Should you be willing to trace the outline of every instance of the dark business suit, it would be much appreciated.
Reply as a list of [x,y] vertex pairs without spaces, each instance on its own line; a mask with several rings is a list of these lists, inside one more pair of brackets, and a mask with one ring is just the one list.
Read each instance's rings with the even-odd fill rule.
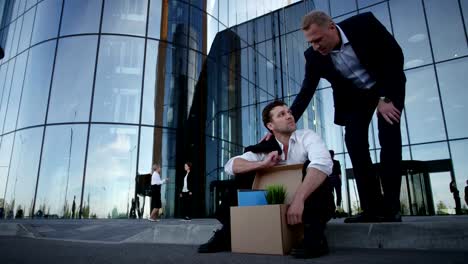
[[305,51],[306,66],[304,79],[301,90],[290,107],[296,120],[298,120],[311,101],[321,77],[328,80],[332,84],[335,112],[334,120],[337,125],[345,126],[345,140],[352,163],[363,211],[374,215],[398,213],[400,205],[399,201],[401,178],[401,141],[400,124],[390,125],[378,114],[379,141],[382,148],[381,153],[381,169],[380,176],[385,197],[382,197],[380,186],[373,168],[369,152],[368,135],[368,128],[380,96],[390,98],[397,109],[402,110],[404,106],[405,88],[406,79],[403,69],[404,60],[402,50],[394,38],[378,20],[370,13],[363,13],[344,20],[338,24],[346,36],[361,64],[367,72],[376,83],[371,89],[367,90],[357,88],[352,81],[342,76],[340,72],[336,70],[330,55],[324,56],[310,48]]
[[[191,218],[192,216],[192,201],[194,186],[192,177],[193,177],[192,173],[188,173],[187,178],[187,188],[190,192],[183,192],[184,179],[185,175],[182,179],[182,183],[181,187],[180,194],[182,194],[181,201],[181,216],[187,218]],[[189,194],[191,191],[192,195]]]

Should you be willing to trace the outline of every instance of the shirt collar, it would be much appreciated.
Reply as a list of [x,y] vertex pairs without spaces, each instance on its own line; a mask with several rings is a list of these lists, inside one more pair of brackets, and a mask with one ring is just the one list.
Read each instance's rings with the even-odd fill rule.
[[341,46],[339,50],[332,50],[331,53],[338,53],[343,51],[345,45],[349,43],[349,41],[348,39],[342,30],[337,24],[336,26],[340,34],[341,40]]
[[[296,143],[297,141],[296,131],[294,131],[291,135],[289,140],[290,144],[291,142]],[[282,143],[278,140],[275,137],[275,139],[278,143],[282,150],[284,149],[284,147]]]

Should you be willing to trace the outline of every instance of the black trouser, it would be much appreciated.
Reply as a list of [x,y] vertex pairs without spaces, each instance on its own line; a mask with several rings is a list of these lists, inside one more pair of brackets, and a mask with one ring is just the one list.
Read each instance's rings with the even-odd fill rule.
[[329,179],[330,184],[332,189],[332,191],[334,191],[336,198],[336,207],[341,206],[342,197],[341,192],[341,181],[339,177],[332,177],[332,175]]
[[[358,189],[361,207],[364,212],[371,214],[394,214],[400,211],[400,201],[401,171],[402,147],[400,127],[400,123],[393,122],[392,126],[378,113],[378,121],[379,141],[381,146],[379,175],[384,195],[382,195],[380,184],[373,166],[369,151],[368,134],[369,125],[379,100],[377,96],[371,92],[363,92],[361,96],[362,102],[357,106],[349,111],[346,116],[345,133],[345,141],[353,167],[354,175]],[[396,108],[402,111],[403,107],[404,98],[393,102]]]
[[[331,218],[335,210],[332,191],[327,178],[324,183],[311,194],[306,200],[304,204],[303,221],[305,229],[304,239],[307,244],[312,246],[319,243],[324,237],[324,231],[327,223]],[[251,189],[253,177],[249,177],[249,175],[238,175],[239,178],[246,177],[242,179],[232,181],[232,186],[226,189],[222,195],[220,207],[218,209],[216,213],[216,217],[223,225],[223,230],[228,237],[230,237],[230,206],[237,206],[237,189]],[[304,164],[303,171],[303,176],[304,178],[309,161]]]
[[191,201],[192,195],[189,194],[189,192],[182,192],[181,203],[181,216],[191,218]]

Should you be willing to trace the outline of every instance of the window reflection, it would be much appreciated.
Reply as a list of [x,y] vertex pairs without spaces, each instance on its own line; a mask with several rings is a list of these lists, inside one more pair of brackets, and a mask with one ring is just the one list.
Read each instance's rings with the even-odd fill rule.
[[[63,15],[61,27],[61,36],[65,35],[87,33],[96,33],[99,31],[100,15],[101,17],[102,0],[82,0],[78,1],[65,1],[64,6]],[[118,1],[110,1],[111,3]]]
[[468,47],[466,41],[466,36],[460,32],[464,32],[463,26],[463,22],[460,15],[459,4],[458,6],[459,1],[453,0],[442,1],[434,0],[425,0],[425,6],[428,19],[429,28],[431,35],[432,46],[436,62],[437,61],[460,57],[468,54]]
[[[427,64],[432,62],[429,44],[429,40],[426,27],[423,10],[422,3],[418,1],[411,1],[398,0],[394,1],[390,1],[390,7],[395,38],[400,45],[404,54],[405,63],[404,68],[411,68]],[[408,19],[407,14],[409,13],[413,14],[412,19]]]
[[103,36],[101,40],[101,44],[98,61],[96,83],[94,98],[93,115],[93,121],[133,123],[137,123],[139,119],[142,79],[144,40],[137,38],[114,36]]
[[137,35],[144,36],[146,29],[146,21],[148,1],[146,0],[121,0],[119,1],[107,1],[105,2],[103,18],[102,32],[107,33],[113,33]]
[[[457,186],[461,196],[462,191],[467,184],[466,183],[468,176],[468,164],[466,161],[466,151],[468,148],[468,140],[459,140],[450,142],[451,153],[453,165]],[[463,206],[463,201],[462,204]]]
[[34,25],[32,40],[32,44],[33,44],[49,39],[57,37],[61,11],[62,9],[62,0],[44,0],[38,4],[37,9]]
[[50,41],[34,47],[30,51],[26,75],[21,102],[21,106],[18,123],[18,128],[22,127],[43,124],[45,121],[45,115],[49,93],[51,76],[56,45],[56,41]]
[[131,200],[134,196],[135,189],[137,140],[138,128],[130,126],[93,125],[91,128],[88,153],[88,160],[86,170],[82,213],[83,218],[127,218],[131,205]]
[[7,107],[11,85],[11,81],[13,77],[14,65],[16,59],[14,59],[10,61],[1,66],[3,70],[5,67],[6,72],[6,76],[5,80],[3,84],[2,98],[0,108],[0,130],[3,132],[4,123]]
[[468,59],[464,59],[452,61],[437,65],[437,69],[440,85],[441,94],[449,138],[459,138],[468,136],[468,126],[467,122],[461,120],[466,120],[466,116],[468,105],[466,101],[468,97],[468,92],[466,88],[468,81],[467,71],[468,69]]
[[34,128],[17,132],[15,136],[11,162],[7,182],[7,186],[5,194],[5,214],[7,218],[18,218],[31,217],[37,177],[38,167],[43,128]]
[[23,88],[23,83],[26,64],[27,56],[27,52],[17,57],[12,81],[11,86],[7,108],[4,127],[3,131],[4,133],[9,132],[15,129],[18,115],[18,109],[20,102],[21,92]]
[[24,14],[23,25],[21,32],[20,41],[19,39],[18,53],[21,52],[30,46],[31,36],[33,25],[35,13],[35,7]]
[[37,3],[37,0],[26,0],[26,9],[28,9],[32,6]]
[[[1,137],[0,142],[1,142],[0,147],[0,209],[3,208],[4,210],[4,198],[3,196],[5,193],[9,170],[10,170],[10,159],[12,152],[14,133],[12,133]],[[5,217],[0,215],[0,219]]]
[[437,86],[434,73],[432,66],[410,70],[406,74],[407,78],[405,106],[411,144],[431,141],[442,140],[446,138],[440,105],[440,99],[438,95]]
[[[140,148],[138,170],[138,174],[143,174],[150,173],[152,164],[159,161],[162,165],[163,178],[167,177],[171,179],[169,183],[162,186],[162,201],[166,206],[169,211],[165,215],[173,215],[173,202],[166,202],[167,200],[174,201],[167,196],[173,196],[175,192],[175,169],[171,169],[178,165],[175,162],[175,155],[176,153],[175,148],[176,144],[174,131],[159,128],[145,127],[141,127]],[[142,195],[138,195],[139,202],[143,217],[148,217],[150,212],[150,197],[145,197]]]
[[354,11],[357,9],[355,0],[330,0],[331,14],[333,17],[342,15],[349,12]]
[[163,15],[162,10],[162,4],[161,0],[151,0],[150,3],[149,19],[148,28],[148,37],[160,39],[161,37],[160,30],[161,32],[161,23],[165,18],[161,15]]
[[40,173],[36,200],[35,213],[36,217],[57,218],[78,218],[81,195],[84,162],[87,133],[87,125],[75,125],[73,126],[50,126],[46,128]]
[[47,123],[62,122],[69,122],[88,121],[94,73],[94,67],[96,58],[97,40],[97,36],[84,36],[80,37],[76,37],[60,39],[58,47],[55,69]]

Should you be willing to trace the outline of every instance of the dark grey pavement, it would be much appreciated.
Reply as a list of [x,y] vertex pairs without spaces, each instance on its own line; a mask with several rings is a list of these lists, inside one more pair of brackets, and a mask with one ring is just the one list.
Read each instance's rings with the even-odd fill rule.
[[[25,219],[21,220],[0,220],[0,236],[10,236],[87,242],[85,241],[108,243],[140,243],[163,244],[195,245],[205,243],[212,235],[214,230],[220,228],[220,223],[214,219],[195,219],[190,222],[186,222],[179,219],[163,219],[159,222],[152,222],[145,220],[121,219],[85,219],[81,220],[61,219],[50,220],[44,219]],[[430,217],[404,217],[402,223],[379,223],[357,224],[344,224],[342,219],[335,219],[330,222],[326,231],[330,248],[361,248],[374,249],[378,248],[395,249],[423,249],[446,250],[463,250],[468,249],[468,216],[432,216]]]
[[276,256],[226,253],[206,254],[200,254],[196,252],[196,246],[182,245],[123,243],[76,242],[52,240],[0,236],[0,262],[4,264],[27,263],[65,263],[69,264],[78,263],[133,263],[137,264],[150,263],[250,263],[254,264],[283,263],[336,263],[351,264],[356,263],[363,264],[370,263],[427,264],[437,263],[458,264],[467,263],[468,257],[468,252],[454,251],[416,250],[363,249],[334,249],[329,255],[317,259],[301,260],[294,259],[289,256]]

